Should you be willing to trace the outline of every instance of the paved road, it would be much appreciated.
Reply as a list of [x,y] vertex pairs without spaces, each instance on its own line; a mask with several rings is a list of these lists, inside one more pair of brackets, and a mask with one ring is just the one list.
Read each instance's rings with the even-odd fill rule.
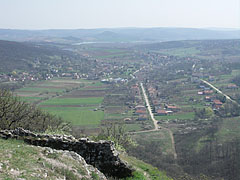
[[173,151],[174,159],[177,159],[177,155],[175,147],[175,143],[173,134],[171,130],[167,128],[162,127],[157,124],[158,122],[155,118],[153,113],[152,112],[151,108],[146,92],[144,87],[142,83],[140,83],[140,84],[143,94],[149,114],[154,124],[154,129],[150,130],[148,130],[136,132],[137,133],[151,132],[158,131],[161,129],[163,129],[167,130],[171,138],[171,142]]
[[144,88],[142,83],[140,83],[140,84],[142,91],[146,104],[149,114],[154,124],[154,129],[152,130],[158,130],[159,128],[158,123],[157,125],[158,121],[154,118],[154,114],[152,112],[150,104],[148,98],[146,94],[145,88]]
[[217,88],[210,83],[206,81],[201,79],[201,81],[209,86],[220,94],[221,94],[226,97],[226,99],[231,101],[235,103],[238,103],[236,101],[232,99],[227,95],[225,94]]

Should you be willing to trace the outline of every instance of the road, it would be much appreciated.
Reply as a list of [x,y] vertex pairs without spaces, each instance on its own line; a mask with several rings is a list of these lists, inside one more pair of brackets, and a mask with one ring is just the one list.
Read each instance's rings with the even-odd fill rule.
[[232,99],[227,95],[225,94],[217,88],[210,83],[206,81],[201,79],[201,81],[209,86],[220,94],[221,94],[226,97],[226,99],[235,103],[238,103]]
[[150,104],[146,93],[145,88],[144,88],[142,83],[140,83],[140,84],[142,91],[146,104],[149,114],[154,124],[154,129],[152,130],[158,130],[159,128],[158,123],[157,125],[158,121],[154,118],[154,114],[152,112]]
[[150,104],[144,87],[142,83],[140,83],[140,84],[144,98],[144,99],[146,103],[147,108],[152,121],[153,121],[154,127],[154,129],[142,131],[136,132],[139,133],[150,132],[159,131],[160,129],[164,129],[168,131],[169,135],[170,135],[171,141],[173,152],[174,157],[175,161],[177,159],[177,155],[175,147],[175,142],[173,134],[171,130],[167,128],[160,126],[157,124],[158,122],[155,118],[153,113],[152,112]]

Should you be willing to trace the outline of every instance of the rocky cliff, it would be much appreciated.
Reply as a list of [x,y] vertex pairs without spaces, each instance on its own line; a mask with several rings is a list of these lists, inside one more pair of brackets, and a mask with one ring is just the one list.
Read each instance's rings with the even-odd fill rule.
[[0,131],[0,137],[7,139],[11,138],[12,139],[20,139],[27,143],[32,145],[45,147],[49,147],[56,150],[63,150],[72,151],[84,158],[87,163],[92,165],[106,175],[118,178],[123,178],[131,176],[134,170],[130,168],[128,164],[120,159],[118,153],[115,149],[113,143],[109,141],[101,141],[97,142],[91,141],[86,138],[76,139],[72,136],[58,135],[36,134],[26,130],[18,128],[14,130],[4,130]]

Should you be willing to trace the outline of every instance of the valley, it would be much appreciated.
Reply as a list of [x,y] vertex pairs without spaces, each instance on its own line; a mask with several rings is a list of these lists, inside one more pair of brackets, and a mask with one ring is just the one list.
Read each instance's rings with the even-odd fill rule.
[[[77,137],[96,136],[111,124],[121,125],[136,143],[137,147],[125,147],[128,153],[162,170],[175,179],[181,179],[186,173],[188,178],[199,178],[203,173],[208,179],[224,177],[228,179],[228,171],[234,171],[231,177],[237,179],[240,175],[237,162],[229,166],[228,159],[238,158],[238,148],[240,108],[239,106],[240,98],[239,86],[240,68],[239,60],[240,56],[239,40],[200,40],[196,41],[177,41],[146,44],[142,43],[130,44],[112,43],[80,44],[76,45],[66,44],[48,44],[52,49],[56,49],[55,53],[45,59],[39,54],[39,50],[35,50],[30,59],[33,59],[31,68],[16,66],[9,67],[9,71],[0,73],[0,87],[8,88],[23,101],[30,103],[51,114],[59,117],[71,127],[71,133]],[[215,171],[208,172],[212,167]],[[71,51],[65,50],[70,47]],[[40,45],[41,49],[45,46]]]

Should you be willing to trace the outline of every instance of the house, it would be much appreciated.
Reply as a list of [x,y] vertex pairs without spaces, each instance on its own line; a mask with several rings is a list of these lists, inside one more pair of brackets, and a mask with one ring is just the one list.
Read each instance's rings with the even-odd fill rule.
[[213,99],[213,107],[217,109],[218,109],[224,104],[219,100],[215,99],[214,101]]
[[203,95],[204,94],[201,90],[200,92],[199,90],[198,95]]
[[167,111],[171,111],[176,112],[180,110],[180,108],[176,106],[170,105],[166,105]]
[[130,118],[124,118],[124,121],[127,122],[131,122],[133,120]]
[[210,102],[212,101],[212,97],[210,96],[206,96],[205,99],[205,101]]
[[227,88],[230,89],[238,89],[238,86],[235,84],[228,84]]
[[214,102],[213,103],[218,105],[222,105],[223,104],[220,100],[216,99],[212,101]]
[[213,90],[204,90],[204,92],[203,93],[207,95],[208,94],[212,94],[213,92]]
[[205,89],[205,86],[204,85],[200,85],[199,88],[204,89]]
[[136,111],[139,110],[146,110],[145,106],[141,105],[139,105],[135,107]]
[[172,111],[166,111],[168,115],[169,113],[169,115],[175,113]]
[[139,114],[146,114],[146,110],[139,110],[141,109],[135,111],[137,112],[134,113]]
[[157,115],[162,116],[168,115],[168,112],[165,110],[160,109],[158,110],[157,111]]

